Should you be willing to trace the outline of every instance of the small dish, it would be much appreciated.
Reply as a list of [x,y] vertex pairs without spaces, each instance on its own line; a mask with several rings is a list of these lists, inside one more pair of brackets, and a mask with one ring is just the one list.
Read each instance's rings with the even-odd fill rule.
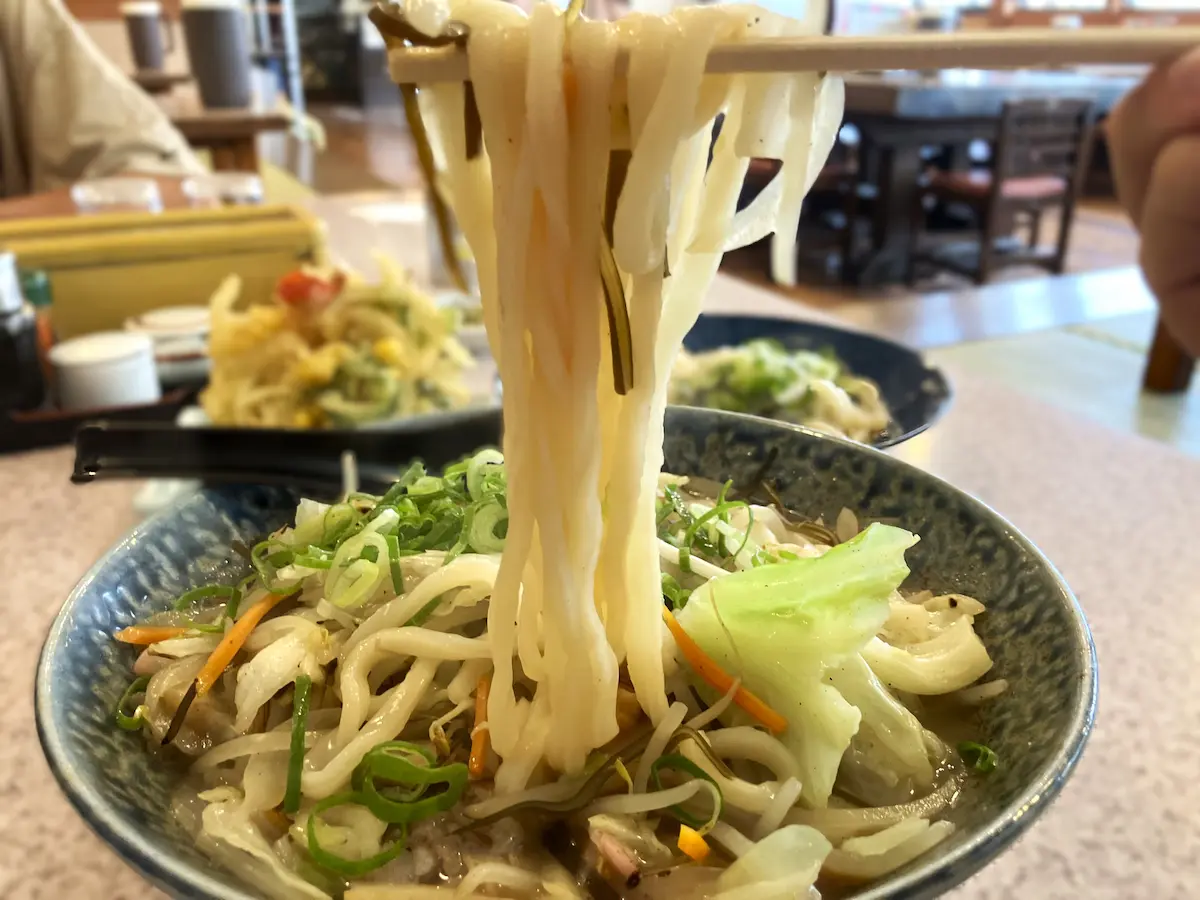
[[205,306],[170,306],[154,309],[125,319],[124,327],[127,331],[143,333],[157,341],[162,340],[207,336],[211,329],[211,317],[209,309]]
[[59,405],[63,410],[75,410],[148,404],[161,399],[161,389],[155,368],[152,340],[146,335],[123,332],[98,332],[58,343],[51,348],[48,355],[55,371]]
[[212,362],[207,350],[207,344],[203,340],[191,339],[175,339],[156,344],[155,362],[159,380],[165,386],[181,384],[193,384],[207,381],[212,367]]
[[211,327],[211,319],[209,309],[203,306],[176,306],[154,309],[126,319],[124,325],[126,331],[146,335],[153,339],[156,368],[160,382],[165,386],[200,383],[207,379],[211,370],[211,359],[208,353],[208,337]]

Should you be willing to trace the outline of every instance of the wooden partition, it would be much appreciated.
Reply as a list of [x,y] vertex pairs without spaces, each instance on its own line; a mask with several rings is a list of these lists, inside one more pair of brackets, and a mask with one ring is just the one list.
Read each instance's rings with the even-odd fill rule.
[[[121,18],[120,7],[122,0],[64,0],[66,6],[75,17],[81,21],[116,20]],[[169,17],[176,18],[179,13],[180,4],[179,0],[161,0],[164,11]]]
[[1065,16],[1078,17],[1084,27],[1135,25],[1143,23],[1160,26],[1181,25],[1200,25],[1200,9],[1186,11],[1175,9],[1129,8],[1122,0],[1107,0],[1106,8],[1098,10],[1083,10],[1067,8],[1038,10],[1020,8],[1016,0],[993,0],[988,23],[993,27],[1049,27],[1056,18]]

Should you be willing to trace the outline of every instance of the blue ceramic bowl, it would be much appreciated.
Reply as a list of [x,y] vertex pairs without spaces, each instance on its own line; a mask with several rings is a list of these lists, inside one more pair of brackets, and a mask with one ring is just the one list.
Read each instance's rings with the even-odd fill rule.
[[[746,483],[770,478],[790,508],[831,521],[844,506],[865,518],[886,518],[922,535],[909,557],[914,586],[976,595],[989,607],[977,627],[995,662],[992,675],[1008,679],[1011,690],[983,708],[975,731],[998,752],[1002,766],[990,776],[971,777],[953,814],[959,830],[932,853],[855,895],[868,898],[932,897],[973,874],[1021,834],[1055,797],[1078,760],[1094,719],[1096,700],[1096,663],[1091,638],[1080,608],[1056,570],[1034,546],[992,510],[940,480],[873,449],[762,419],[684,407],[668,411],[666,457],[670,471]],[[241,576],[244,565],[227,548],[290,521],[296,498],[284,489],[242,487],[205,490],[145,522],[104,556],[80,582],[60,611],[43,649],[36,682],[36,720],[46,757],[64,792],[93,829],[128,863],[174,897],[238,900],[259,896],[204,859],[170,818],[168,797],[179,774],[150,759],[140,737],[115,729],[111,712],[130,677],[135,653],[110,639],[114,632],[166,604],[190,585]]]
[[871,443],[878,447],[888,447],[901,443],[930,427],[949,407],[952,395],[950,386],[940,370],[927,365],[918,352],[895,342],[869,334],[811,322],[769,317],[706,314],[701,316],[684,340],[684,347],[692,353],[739,345],[755,339],[772,338],[793,350],[833,350],[852,372],[875,381],[893,417],[889,427]]

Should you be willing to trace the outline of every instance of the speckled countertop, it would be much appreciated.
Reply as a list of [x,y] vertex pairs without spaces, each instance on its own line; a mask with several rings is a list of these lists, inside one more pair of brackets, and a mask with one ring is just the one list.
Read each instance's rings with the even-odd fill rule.
[[[1200,464],[1157,444],[1117,434],[988,384],[950,373],[959,391],[955,407],[938,427],[900,448],[899,455],[950,480],[992,504],[1035,540],[1062,570],[1084,604],[1098,644],[1101,667],[1100,719],[1083,761],[1061,798],[1020,843],[955,893],[959,898],[1186,898],[1200,894],[1200,797],[1195,748],[1200,737],[1200,698],[1195,667],[1200,626]],[[0,636],[0,681],[10,702],[0,722],[0,896],[9,900],[100,898],[116,900],[158,897],[90,833],[61,796],[43,761],[32,720],[33,675],[38,649],[59,604],[88,565],[134,523],[131,484],[69,485],[69,452],[55,450],[0,459],[0,556],[7,615]]]
[[[950,371],[958,395],[951,411],[934,429],[897,449],[897,454],[969,491],[995,507],[1041,546],[1076,590],[1091,622],[1101,661],[1100,718],[1082,763],[1060,799],[1016,846],[952,895],[963,900],[994,898],[1162,900],[1200,896],[1200,792],[1195,749],[1200,738],[1200,693],[1195,666],[1200,638],[1200,464],[1158,444],[1112,432],[996,386]],[[0,458],[0,577],[6,614],[0,632],[0,684],[9,703],[0,723],[0,898],[7,900],[143,900],[160,897],[91,834],[60,793],[43,762],[33,723],[33,681],[37,655],[56,610],[84,570],[137,520],[130,504],[136,487],[128,482],[72,487],[68,449]],[[709,307],[795,314],[796,307],[771,295],[721,280],[714,288]]]

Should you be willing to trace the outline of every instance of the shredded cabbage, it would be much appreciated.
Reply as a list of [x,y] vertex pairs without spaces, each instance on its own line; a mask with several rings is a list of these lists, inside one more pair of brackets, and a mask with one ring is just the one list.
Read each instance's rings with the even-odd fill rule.
[[328,895],[285,867],[266,839],[250,819],[250,811],[240,792],[233,788],[220,788],[201,795],[201,799],[209,801],[202,814],[203,832],[205,837],[221,842],[252,857],[257,865],[269,871],[273,881],[288,892],[288,896],[313,898],[313,900],[328,900]]
[[992,663],[985,647],[973,628],[970,616],[960,616],[931,639],[906,647],[896,647],[875,637],[863,650],[863,656],[880,679],[895,689],[919,695],[939,695],[966,688],[991,669]]
[[787,825],[759,841],[720,875],[717,882],[719,890],[713,900],[792,900],[805,894],[813,885],[832,846],[822,834],[809,826]]
[[810,806],[823,807],[827,803],[843,755],[858,730],[863,715],[834,685],[827,671],[842,664],[847,656],[858,653],[880,629],[889,615],[889,597],[909,573],[903,552],[917,542],[917,536],[898,528],[875,523],[853,539],[816,558],[804,558],[730,574],[699,587],[679,615],[679,622],[703,650],[728,670],[740,674],[744,685],[787,719],[790,727],[780,738],[800,762],[803,798]]
[[248,729],[261,706],[301,674],[306,674],[316,682],[324,681],[324,669],[320,662],[326,633],[323,628],[308,633],[293,631],[269,645],[238,670],[235,703],[237,710],[235,729],[243,733]]

